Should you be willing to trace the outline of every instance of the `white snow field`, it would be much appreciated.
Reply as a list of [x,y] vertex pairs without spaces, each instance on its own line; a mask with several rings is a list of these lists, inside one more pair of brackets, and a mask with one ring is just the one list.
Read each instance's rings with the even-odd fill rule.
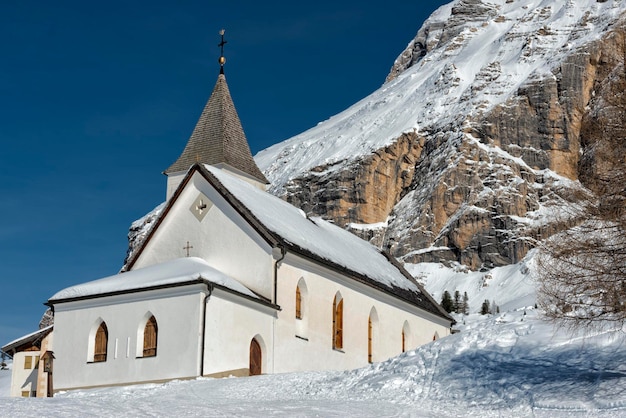
[[[12,363],[9,359],[4,361],[8,364],[7,369],[0,369],[0,405],[2,405],[2,398],[10,396],[10,390],[12,367]],[[2,415],[2,410],[0,406],[0,415]]]
[[329,416],[386,417],[391,416],[448,417],[626,417],[626,335],[623,330],[610,328],[590,334],[573,334],[556,328],[541,319],[535,309],[528,307],[490,316],[468,315],[460,333],[444,338],[385,362],[346,372],[317,372],[220,379],[200,378],[196,380],[64,392],[50,399],[0,398],[0,416],[13,417],[39,416],[48,417],[133,416],[143,417],[164,416],[238,416],[242,417]]

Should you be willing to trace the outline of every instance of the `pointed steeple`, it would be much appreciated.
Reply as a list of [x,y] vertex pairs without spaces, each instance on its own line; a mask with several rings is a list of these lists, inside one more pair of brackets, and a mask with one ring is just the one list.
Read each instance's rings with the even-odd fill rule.
[[212,93],[182,153],[178,158],[164,173],[168,176],[187,171],[195,163],[201,163],[231,168],[236,172],[242,172],[265,185],[269,183],[254,161],[244,132],[229,91],[223,69],[225,61],[223,54],[223,47],[225,43],[222,30],[222,41],[219,45],[222,49],[222,54],[219,61],[221,70]]

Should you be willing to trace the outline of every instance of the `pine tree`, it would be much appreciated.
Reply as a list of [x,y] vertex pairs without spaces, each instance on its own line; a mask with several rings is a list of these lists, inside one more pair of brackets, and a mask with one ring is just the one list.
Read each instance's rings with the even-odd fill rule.
[[460,299],[460,293],[457,289],[454,294],[454,309],[455,313],[460,313],[461,304]]
[[462,312],[464,315],[468,315],[469,313],[469,299],[467,293],[468,292],[464,292],[463,299],[463,307]]
[[444,310],[449,313],[453,311],[454,309],[454,303],[450,294],[446,289],[443,294],[442,298],[441,305]]
[[481,312],[481,315],[485,315],[490,313],[490,303],[488,299],[484,299],[486,300],[482,303],[480,314]]
[[491,302],[491,304],[490,313],[494,314],[498,312],[498,307],[495,301],[495,300]]

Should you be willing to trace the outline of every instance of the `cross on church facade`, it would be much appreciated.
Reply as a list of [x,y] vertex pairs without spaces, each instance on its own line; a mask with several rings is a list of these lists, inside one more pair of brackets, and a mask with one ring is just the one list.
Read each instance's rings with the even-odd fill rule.
[[186,250],[186,256],[189,257],[190,255],[189,250],[193,248],[193,246],[190,246],[190,244],[188,240],[186,244],[186,246],[182,248],[185,250]]

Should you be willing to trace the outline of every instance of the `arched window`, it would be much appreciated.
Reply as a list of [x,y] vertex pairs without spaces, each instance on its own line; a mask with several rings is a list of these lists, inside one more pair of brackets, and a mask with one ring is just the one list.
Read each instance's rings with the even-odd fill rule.
[[105,322],[102,322],[98,328],[95,335],[94,353],[94,357],[93,362],[105,362],[107,358],[108,334],[108,330]]
[[297,286],[296,290],[295,311],[295,318],[298,319],[302,319],[302,296],[301,291],[299,286]]
[[333,349],[343,349],[343,299],[340,293],[338,291],[333,302]]
[[151,316],[146,323],[144,330],[143,337],[143,357],[151,357],[156,356],[157,352],[158,326],[155,317]]
[[401,335],[401,346],[402,352],[406,352],[408,350],[409,344],[410,332],[410,328],[408,322],[409,321],[404,321],[404,322]]
[[374,354],[376,341],[378,340],[378,315],[375,307],[372,307],[368,319],[368,341],[367,345],[368,353],[368,358],[367,356],[368,363],[374,363]]
[[307,341],[308,333],[308,323],[309,319],[308,310],[309,309],[308,302],[308,292],[307,285],[304,279],[301,277],[297,284],[295,295],[295,336]]
[[372,320],[371,316],[369,317],[368,318],[368,363],[372,363],[372,347],[373,331]]

